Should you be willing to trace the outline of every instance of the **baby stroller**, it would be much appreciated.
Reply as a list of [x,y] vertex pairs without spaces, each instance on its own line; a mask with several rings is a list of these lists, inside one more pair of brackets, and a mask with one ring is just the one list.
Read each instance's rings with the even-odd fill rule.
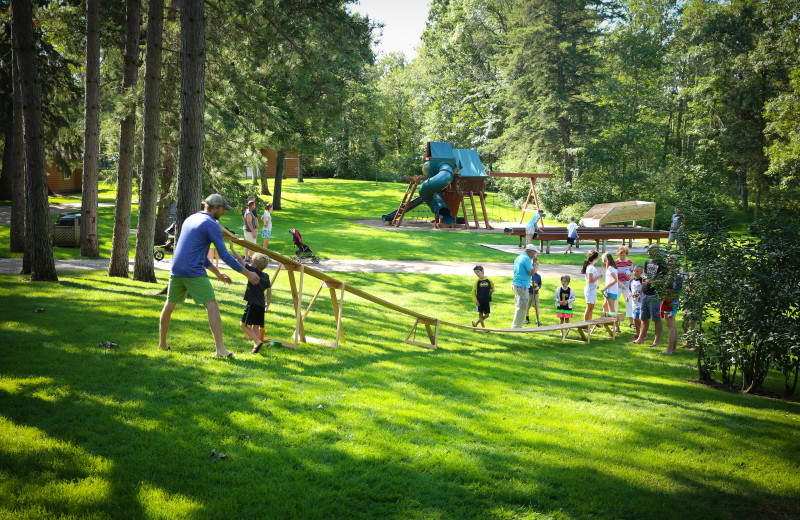
[[159,261],[163,259],[166,253],[172,254],[174,251],[174,242],[175,224],[174,222],[164,231],[167,235],[167,242],[163,245],[158,246],[154,246],[154,256],[155,260]]
[[294,228],[290,228],[290,232],[292,235],[294,244],[296,248],[295,255],[292,259],[301,263],[303,260],[310,259],[315,264],[319,264],[319,260],[315,255],[310,247],[303,243],[300,232]]

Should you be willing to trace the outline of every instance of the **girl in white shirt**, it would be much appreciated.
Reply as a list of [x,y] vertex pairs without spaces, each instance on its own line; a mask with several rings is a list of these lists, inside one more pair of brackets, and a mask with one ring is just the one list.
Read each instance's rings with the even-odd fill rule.
[[[619,291],[618,274],[618,269],[611,253],[604,253],[603,258],[603,266],[606,270],[605,277],[605,286],[603,291],[604,299],[604,303],[603,308],[605,312],[613,313],[617,313],[617,303]],[[616,325],[616,332],[620,332],[619,322],[617,320]]]
[[263,224],[262,230],[263,248],[267,248],[269,241],[271,237],[272,227],[271,211],[273,207],[269,202],[266,206],[265,210],[261,217]]
[[584,321],[588,321],[592,318],[593,308],[596,303],[597,295],[598,280],[602,277],[598,272],[594,265],[599,258],[599,253],[595,250],[591,250],[584,261],[581,274],[585,274],[586,284],[584,290],[584,294],[586,301],[586,310],[584,316]]

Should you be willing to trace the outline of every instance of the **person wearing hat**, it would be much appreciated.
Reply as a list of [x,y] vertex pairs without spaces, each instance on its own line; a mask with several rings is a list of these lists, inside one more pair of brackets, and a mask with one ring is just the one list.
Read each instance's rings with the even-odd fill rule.
[[512,323],[512,328],[521,328],[528,308],[529,294],[529,289],[534,272],[533,260],[536,258],[536,249],[534,245],[528,244],[523,252],[515,259],[514,266],[514,275],[512,283],[512,287],[515,297],[515,311]]
[[213,243],[223,261],[235,271],[241,273],[253,284],[259,284],[259,278],[255,273],[244,268],[227,250],[218,221],[226,211],[232,209],[220,194],[212,194],[204,200],[205,206],[203,210],[188,217],[183,223],[173,257],[171,269],[167,300],[161,313],[159,325],[159,349],[164,350],[171,350],[166,341],[171,319],[171,315],[178,303],[184,300],[189,293],[194,301],[205,306],[218,357],[233,357],[232,353],[225,349],[223,341],[222,324],[217,301],[206,270],[210,271],[223,281],[229,284],[233,282],[207,259],[208,247]]

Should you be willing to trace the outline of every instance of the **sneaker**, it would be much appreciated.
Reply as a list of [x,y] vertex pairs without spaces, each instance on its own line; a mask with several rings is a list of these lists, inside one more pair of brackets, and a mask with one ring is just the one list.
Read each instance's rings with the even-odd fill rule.
[[536,320],[536,325],[537,327],[541,327],[542,326],[539,320]]
[[528,325],[529,323],[530,325],[530,321],[527,317],[524,322],[524,324]]

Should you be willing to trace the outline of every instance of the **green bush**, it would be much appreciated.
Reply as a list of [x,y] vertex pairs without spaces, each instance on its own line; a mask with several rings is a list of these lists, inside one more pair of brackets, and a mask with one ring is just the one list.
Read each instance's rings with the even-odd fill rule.
[[788,396],[795,392],[800,371],[800,253],[800,228],[797,219],[776,213],[767,213],[749,228],[753,238],[736,237],[728,233],[723,209],[696,202],[688,205],[679,239],[685,246],[687,269],[691,272],[690,287],[682,299],[681,308],[709,322],[703,331],[690,337],[698,350],[698,365],[701,379],[710,379],[715,372],[721,373],[723,384],[735,384],[737,372],[741,375],[741,388],[743,392],[760,391],[770,369],[780,370],[785,378],[785,391]]
[[575,217],[576,223],[580,221],[581,217],[591,209],[591,205],[584,202],[577,202],[564,207],[558,215],[554,216],[554,219],[560,222],[569,223],[570,217]]

